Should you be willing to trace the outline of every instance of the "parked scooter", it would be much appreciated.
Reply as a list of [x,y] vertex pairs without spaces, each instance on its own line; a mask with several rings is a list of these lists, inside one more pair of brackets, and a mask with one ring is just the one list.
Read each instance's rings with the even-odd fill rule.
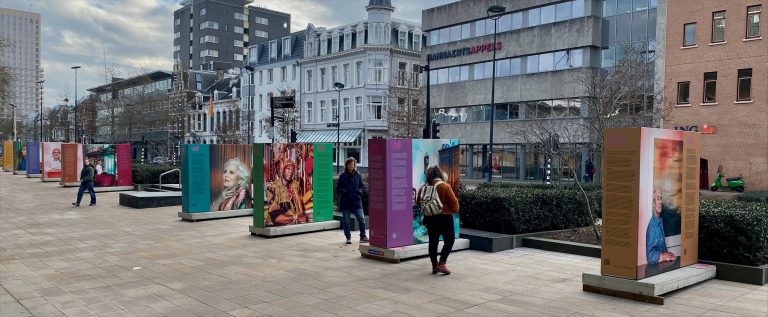
[[725,178],[725,182],[728,184],[723,184],[723,179],[725,175],[724,175],[722,171],[723,169],[722,165],[719,165],[714,183],[710,186],[711,191],[718,191],[721,187],[728,188],[731,190],[738,192],[743,192],[745,188],[745,182],[741,176],[732,178]]

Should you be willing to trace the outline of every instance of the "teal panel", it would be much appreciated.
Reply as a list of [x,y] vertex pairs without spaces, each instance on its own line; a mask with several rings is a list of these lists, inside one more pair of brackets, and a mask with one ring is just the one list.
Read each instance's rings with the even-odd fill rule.
[[318,143],[314,144],[313,181],[313,222],[329,221],[333,219],[333,169],[332,165],[333,151],[332,143]]
[[210,154],[209,145],[205,144],[186,144],[182,146],[182,170],[181,174],[182,180],[182,212],[192,213],[197,212],[208,212],[210,209]]

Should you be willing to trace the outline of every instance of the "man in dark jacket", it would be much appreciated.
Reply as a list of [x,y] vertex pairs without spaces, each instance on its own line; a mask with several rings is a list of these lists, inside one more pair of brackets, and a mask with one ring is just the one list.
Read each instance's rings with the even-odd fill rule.
[[90,197],[90,202],[89,206],[94,206],[96,203],[96,198],[94,189],[93,185],[93,181],[95,172],[93,167],[88,159],[86,159],[83,169],[81,170],[80,177],[81,184],[80,185],[77,196],[77,201],[74,203],[72,203],[74,206],[79,207],[83,194],[86,189],[89,191]]
[[354,158],[350,157],[345,161],[345,172],[340,175],[338,180],[337,189],[339,200],[340,209],[343,215],[342,225],[346,239],[346,244],[351,244],[350,216],[353,212],[358,223],[360,234],[360,243],[366,243],[369,241],[366,235],[365,221],[361,197],[364,185],[361,175],[356,169],[356,162]]

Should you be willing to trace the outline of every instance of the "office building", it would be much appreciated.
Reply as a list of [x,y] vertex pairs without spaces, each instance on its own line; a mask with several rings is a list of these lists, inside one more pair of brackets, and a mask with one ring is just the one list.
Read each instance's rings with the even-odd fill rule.
[[13,76],[12,83],[11,100],[1,100],[2,104],[0,108],[0,117],[12,117],[12,110],[8,104],[13,104],[17,106],[16,113],[17,120],[24,116],[36,116],[39,111],[41,94],[41,88],[38,82],[42,80],[42,67],[40,59],[40,25],[41,21],[39,13],[16,10],[0,7],[0,64],[9,68]]
[[174,50],[173,55],[174,61],[178,56],[185,68],[201,70],[225,70],[242,67],[248,46],[253,43],[287,35],[290,29],[290,18],[289,14],[250,5],[253,0],[186,0],[180,2],[181,8],[174,11]]
[[665,128],[702,132],[702,188],[707,188],[715,179],[718,167],[722,166],[726,177],[743,176],[747,190],[768,190],[768,39],[764,39],[768,32],[765,21],[768,4],[764,1],[730,1],[700,0],[693,6],[681,1],[670,1],[667,10],[668,19],[666,35],[665,94],[671,118],[663,123]]
[[[421,86],[421,76],[418,71],[423,45],[423,33],[418,23],[400,20],[392,17],[395,9],[390,0],[371,0],[365,8],[368,14],[367,19],[335,27],[316,27],[310,23],[305,32],[304,56],[301,62],[301,131],[298,136],[298,142],[317,142],[340,143],[340,156],[334,151],[335,162],[342,165],[346,157],[355,157],[361,166],[367,166],[367,140],[392,136],[388,111],[399,105],[390,98],[392,87],[418,91]],[[333,85],[337,82],[343,84],[344,88],[339,94]],[[412,99],[402,102],[420,104],[423,100]]]
[[[590,113],[582,99],[588,95],[577,85],[581,74],[604,72],[623,56],[624,48],[629,45],[647,50],[651,71],[654,60],[662,57],[655,55],[657,31],[657,0],[583,0],[561,1],[464,0],[422,11],[422,23],[428,39],[425,56],[430,68],[431,118],[440,123],[440,138],[461,138],[462,159],[461,168],[462,177],[475,178],[487,177],[484,170],[491,170],[493,179],[543,181],[547,175],[546,166],[550,167],[551,179],[564,181],[583,176],[586,161],[599,159],[590,140],[598,137],[589,133],[574,133],[566,140],[554,133],[563,147],[570,147],[575,154],[568,158],[569,164],[542,154],[537,145],[522,136],[534,122],[556,122],[565,129],[586,130],[584,118]],[[495,112],[491,106],[491,89],[494,51],[496,53]],[[494,120],[493,156],[488,167],[491,116]],[[489,15],[488,10],[493,5],[504,6],[504,12]],[[647,80],[652,83],[655,74],[650,71]],[[493,41],[495,24],[497,39]],[[496,25],[490,17],[498,18]],[[568,166],[574,167],[575,174]]]

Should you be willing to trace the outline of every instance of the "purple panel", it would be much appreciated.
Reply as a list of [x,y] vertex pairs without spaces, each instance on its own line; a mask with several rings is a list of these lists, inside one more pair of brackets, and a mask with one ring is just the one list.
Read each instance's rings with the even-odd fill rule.
[[388,181],[386,175],[387,147],[386,140],[382,139],[370,139],[368,144],[369,186],[369,227],[370,245],[383,248],[387,248],[387,203]]
[[412,158],[411,139],[392,139],[387,141],[388,146],[387,165],[387,173],[389,193],[387,203],[387,247],[390,248],[411,245],[413,242],[413,212],[412,173],[411,160]]

